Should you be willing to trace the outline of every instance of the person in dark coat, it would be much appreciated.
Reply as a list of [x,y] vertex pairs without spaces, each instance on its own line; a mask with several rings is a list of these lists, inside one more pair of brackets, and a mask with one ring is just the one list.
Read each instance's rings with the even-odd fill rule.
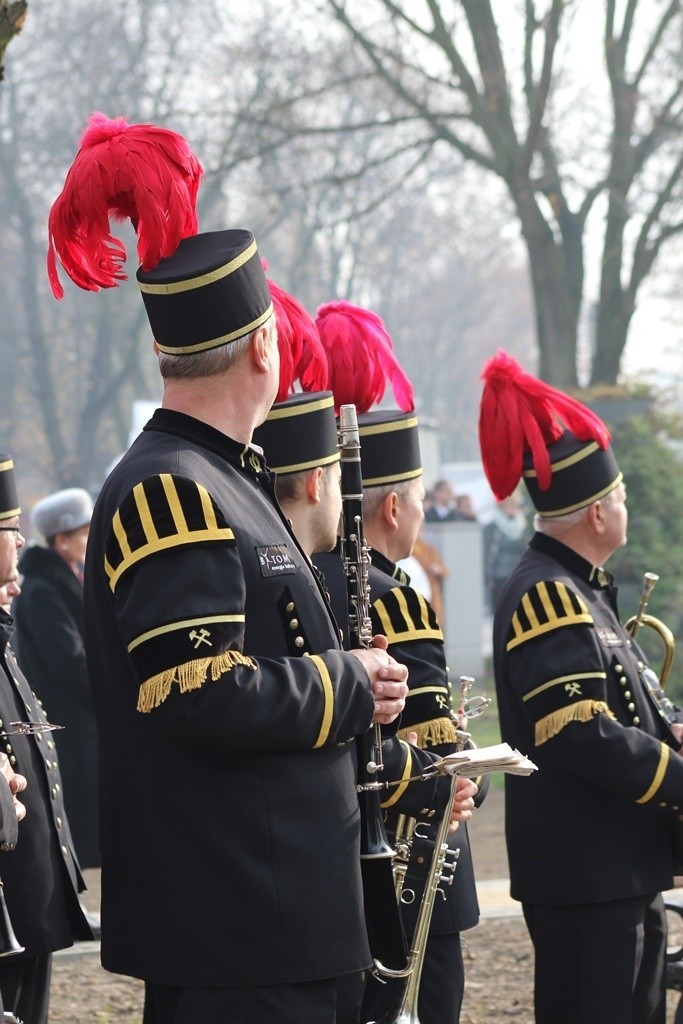
[[[437,759],[458,749],[458,719],[453,702],[441,628],[427,600],[410,586],[409,577],[396,563],[410,554],[423,520],[423,489],[417,418],[414,413],[382,410],[359,416],[365,535],[370,549],[370,612],[373,631],[387,636],[389,653],[409,669],[409,691],[398,737],[412,736],[420,752]],[[452,883],[443,887],[444,898],[437,898],[430,925],[419,990],[418,1014],[421,1024],[458,1024],[464,991],[464,972],[460,933],[478,924],[479,910],[465,819],[449,836],[449,861],[456,866]],[[402,903],[402,917],[408,936],[413,937],[438,824],[433,812],[418,814],[420,837],[413,842],[403,890],[415,895],[413,901]],[[330,589],[333,611],[345,622],[345,583],[340,558],[337,554],[315,558]],[[392,1004],[398,984],[391,982],[369,987],[366,1005],[370,1018],[379,1020]],[[401,805],[401,786],[384,803],[390,840],[394,839],[399,813],[406,813]],[[480,804],[489,785],[486,776],[475,803]],[[414,774],[414,767],[408,763],[406,776]]]
[[664,1024],[666,926],[661,891],[673,886],[673,840],[683,808],[683,715],[675,708],[664,709],[649,685],[644,655],[619,620],[615,582],[604,566],[612,553],[627,541],[626,489],[611,448],[607,428],[590,410],[529,376],[506,353],[499,353],[485,368],[480,424],[482,455],[489,481],[499,501],[516,487],[521,472],[536,511],[536,530],[524,555],[501,591],[494,620],[493,651],[502,739],[532,756],[539,770],[527,780],[506,777],[506,831],[513,898],[520,900],[535,950],[535,1017],[538,1024]]
[[64,789],[64,799],[81,868],[99,867],[97,783],[97,731],[87,674],[83,629],[83,566],[92,511],[92,499],[86,490],[71,487],[50,495],[36,504],[32,511],[33,526],[44,536],[47,547],[29,546],[21,558],[22,592],[14,604],[17,656],[19,662],[52,719],[64,728],[55,733]]
[[498,503],[491,519],[486,525],[483,532],[484,558],[484,574],[490,612],[494,612],[499,594],[509,576],[517,564],[526,547],[528,536],[527,520],[517,494],[513,493],[509,497]]
[[[27,1024],[47,1023],[52,951],[73,945],[74,940],[93,938],[78,901],[78,895],[84,888],[63,802],[62,783],[52,732],[40,731],[26,735],[16,734],[12,723],[47,723],[42,707],[19,668],[9,643],[14,631],[12,616],[0,607],[0,730],[0,748],[12,767],[28,781],[22,798],[27,814],[20,827],[16,850],[1,859],[0,868],[9,916],[19,943],[25,948],[21,954],[0,958],[0,990],[5,1007]],[[18,552],[25,542],[19,528],[19,507],[14,480],[13,461],[4,454],[0,458],[0,585],[15,584],[18,577]]]
[[[155,223],[179,232],[137,271],[164,382],[163,403],[105,482],[94,509],[85,568],[85,649],[100,739],[102,890],[102,961],[107,969],[145,979],[145,1024],[164,1024],[185,1019],[201,1024],[260,1021],[278,1024],[350,1024],[356,1019],[362,970],[369,966],[359,873],[359,818],[354,737],[376,721],[392,722],[404,706],[407,672],[378,647],[351,653],[340,650],[336,628],[319,583],[275,499],[273,476],[250,438],[277,396],[280,362],[272,302],[254,237],[243,229],[191,234],[196,221],[167,208]],[[103,147],[105,159],[121,158],[117,182],[156,172],[173,151],[172,167],[200,169],[184,139],[159,128],[98,120],[86,160],[100,161],[98,140],[116,133],[120,145]],[[145,251],[150,220],[138,218],[141,252]],[[141,136],[156,158],[137,164]],[[172,205],[183,190],[164,190]]]

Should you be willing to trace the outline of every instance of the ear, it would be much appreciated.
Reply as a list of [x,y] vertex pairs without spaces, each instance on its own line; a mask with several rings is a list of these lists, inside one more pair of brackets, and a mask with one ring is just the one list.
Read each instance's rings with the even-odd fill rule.
[[598,534],[603,534],[605,527],[605,510],[602,501],[598,500],[588,507],[587,514],[587,520],[592,529]]
[[396,492],[392,491],[386,497],[381,507],[383,518],[387,526],[393,531],[397,530],[398,524],[398,497]]
[[153,338],[152,344],[153,350],[156,357],[160,356],[160,351],[157,342]]
[[269,372],[271,364],[270,337],[268,329],[264,324],[255,331],[250,348],[251,355],[255,366],[260,372],[265,373]]
[[322,467],[316,467],[308,473],[305,478],[305,487],[306,493],[311,503],[316,504],[320,502],[322,495],[322,483],[323,471]]

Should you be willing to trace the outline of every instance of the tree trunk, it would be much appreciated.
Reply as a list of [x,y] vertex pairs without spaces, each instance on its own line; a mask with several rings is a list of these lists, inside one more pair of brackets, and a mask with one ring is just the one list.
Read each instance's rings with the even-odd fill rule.
[[527,249],[534,300],[539,354],[539,376],[552,385],[562,389],[574,388],[578,385],[576,365],[577,334],[583,272],[579,248],[568,260],[569,248],[556,239],[529,192],[516,194],[515,201]]
[[630,323],[634,308],[623,289],[618,285],[612,289],[606,289],[603,282],[596,326],[597,338],[590,383],[613,385],[617,383],[623,353],[626,345]]
[[21,30],[26,16],[28,4],[25,0],[15,0],[15,2],[8,2],[8,0],[0,0],[0,79],[2,79],[4,54],[7,47],[11,41]]

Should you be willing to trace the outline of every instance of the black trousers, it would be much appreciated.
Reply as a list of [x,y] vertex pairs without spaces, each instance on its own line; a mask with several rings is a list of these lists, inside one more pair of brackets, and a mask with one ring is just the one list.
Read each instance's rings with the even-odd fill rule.
[[662,897],[658,894],[605,903],[554,907],[523,904],[524,915],[535,950],[535,1024],[665,1024],[666,1012],[665,970],[666,924]]
[[[464,988],[464,971],[460,933],[452,933],[444,935],[429,936],[423,963],[418,996],[418,1016],[420,1024],[459,1024]],[[363,1005],[363,1024],[367,1021],[379,1020],[396,1002],[400,997],[400,983],[391,981],[383,985],[371,981]]]
[[11,957],[0,959],[0,988],[4,1010],[10,1011],[25,1024],[47,1024],[52,960],[52,953],[38,957],[21,959]]
[[177,987],[147,983],[145,987],[145,1002],[143,1024],[357,1024],[362,993],[362,975],[358,973],[320,981],[284,985],[211,988]]

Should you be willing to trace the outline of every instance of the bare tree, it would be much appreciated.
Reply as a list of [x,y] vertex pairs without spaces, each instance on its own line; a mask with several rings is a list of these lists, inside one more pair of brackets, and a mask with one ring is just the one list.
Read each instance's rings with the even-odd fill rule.
[[[586,30],[592,40],[601,28],[593,5],[591,22],[578,24],[580,9],[575,0],[527,0],[515,6],[488,0],[319,0],[318,11],[331,11],[365,59],[364,72],[354,84],[342,75],[327,78],[328,95],[336,97],[381,81],[392,100],[377,107],[375,116],[353,120],[333,115],[334,100],[323,106],[324,118],[308,113],[308,132],[344,132],[362,137],[381,127],[389,140],[385,148],[406,163],[409,153],[423,161],[445,148],[461,161],[502,182],[519,224],[527,253],[542,377],[562,387],[577,385],[577,344],[585,293],[587,238],[598,230],[592,212],[598,199],[605,209],[594,356],[591,369],[592,382],[615,383],[639,290],[666,241],[682,229],[681,190],[683,167],[680,144],[683,109],[679,54],[683,20],[680,0],[649,4],[642,0],[602,0],[602,54],[607,77],[600,63],[572,71],[572,59],[586,51]],[[600,88],[607,83],[605,111],[600,110]],[[314,88],[300,99],[310,107]],[[562,87],[572,89],[572,108]],[[577,96],[577,75],[584,77]],[[577,124],[576,107],[585,113]]]
[[[232,77],[219,75],[207,82],[206,74],[219,40],[235,34],[237,21],[226,22],[209,2],[203,6],[201,19],[181,0],[67,0],[56,7],[45,0],[34,0],[30,29],[16,45],[20,59],[12,65],[0,94],[0,218],[4,226],[0,242],[0,303],[5,312],[0,327],[3,372],[0,376],[0,423],[6,443],[18,456],[29,481],[25,493],[30,501],[33,487],[80,485],[96,487],[108,462],[127,445],[132,399],[158,398],[159,388],[143,307],[134,280],[111,292],[93,296],[67,284],[65,299],[57,304],[48,289],[45,264],[47,214],[72,160],[88,114],[97,108],[110,116],[124,114],[131,121],[162,123],[186,134],[208,170],[200,196],[201,227],[222,226],[227,204],[225,184],[236,168],[254,159],[254,135],[243,128],[243,107],[251,107],[257,82],[266,78],[249,43],[249,33],[259,36],[253,17],[242,28],[243,47],[230,53]],[[130,256],[129,278],[135,273],[135,237],[125,225],[121,227]]]

